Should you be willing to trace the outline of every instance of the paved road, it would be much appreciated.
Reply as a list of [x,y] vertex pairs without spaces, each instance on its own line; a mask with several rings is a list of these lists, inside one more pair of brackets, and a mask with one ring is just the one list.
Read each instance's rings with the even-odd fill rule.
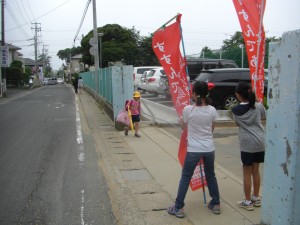
[[[54,85],[40,88],[25,92],[23,97],[9,101],[3,99],[0,103],[0,204],[0,224],[6,225],[15,224],[68,224],[72,225],[81,224],[115,224],[108,195],[108,189],[98,164],[99,157],[96,153],[94,141],[90,135],[82,133],[78,111],[75,101],[73,90],[65,85]],[[83,148],[82,139],[85,144]]]

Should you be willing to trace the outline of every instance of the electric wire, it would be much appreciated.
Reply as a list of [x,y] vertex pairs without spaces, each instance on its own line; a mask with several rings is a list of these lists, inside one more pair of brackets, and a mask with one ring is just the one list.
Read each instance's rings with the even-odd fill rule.
[[[64,2],[56,7],[41,15],[34,19],[36,20],[41,18],[49,14],[57,9],[61,7],[70,1],[72,0],[68,0]],[[19,28],[19,26],[15,27],[7,30],[5,31],[8,32]],[[31,21],[28,21],[20,25],[21,26],[23,26],[27,24],[31,23]]]
[[7,10],[12,19],[17,26],[17,27],[20,31],[23,36],[27,39],[31,38],[30,37],[26,32],[22,26],[20,26],[20,23],[18,19],[15,15],[12,9],[11,9],[9,4],[6,4]]
[[88,0],[84,11],[83,16],[81,20],[80,24],[74,37],[74,41],[73,45],[75,45],[75,42],[78,35],[80,31],[82,25],[84,21],[88,8],[91,1],[92,0]]
[[34,16],[29,3],[28,0],[27,1],[27,3],[31,14],[34,20],[35,22],[36,20]]

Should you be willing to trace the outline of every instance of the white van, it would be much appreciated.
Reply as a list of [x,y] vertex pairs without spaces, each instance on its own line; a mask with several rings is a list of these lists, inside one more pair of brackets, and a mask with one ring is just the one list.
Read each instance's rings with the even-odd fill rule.
[[139,67],[134,67],[133,73],[134,89],[137,90],[139,84],[140,85],[141,83],[141,79],[142,75],[144,72],[152,69],[161,68],[160,66],[143,66]]

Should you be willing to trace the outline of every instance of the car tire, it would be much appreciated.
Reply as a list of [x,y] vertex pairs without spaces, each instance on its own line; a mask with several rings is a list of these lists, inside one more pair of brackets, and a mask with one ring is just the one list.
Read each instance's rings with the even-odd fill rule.
[[227,110],[231,109],[234,105],[238,104],[238,100],[234,94],[229,94],[231,95],[228,95],[224,98],[222,108],[223,106],[223,109]]

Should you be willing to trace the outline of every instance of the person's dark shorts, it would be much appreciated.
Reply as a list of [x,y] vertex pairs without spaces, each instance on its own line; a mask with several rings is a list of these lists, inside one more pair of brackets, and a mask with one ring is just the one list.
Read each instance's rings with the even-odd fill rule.
[[132,115],[132,121],[133,123],[138,122],[140,122],[140,116],[138,115]]
[[242,164],[246,166],[252,166],[254,162],[255,163],[263,163],[264,161],[265,152],[261,152],[251,153],[241,151],[241,156]]

